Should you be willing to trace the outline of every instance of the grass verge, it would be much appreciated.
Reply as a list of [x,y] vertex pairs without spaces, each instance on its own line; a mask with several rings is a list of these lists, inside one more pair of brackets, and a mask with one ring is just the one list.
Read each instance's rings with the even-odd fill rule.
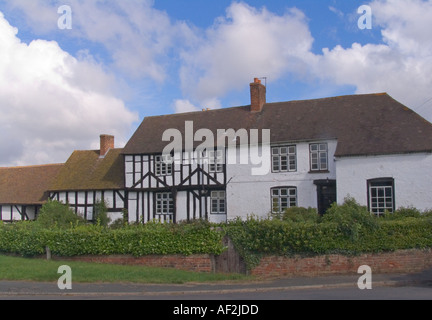
[[110,264],[69,261],[49,261],[41,259],[15,257],[0,255],[0,280],[23,281],[33,281],[46,282],[57,281],[61,275],[57,273],[59,266],[64,265],[71,267],[73,282],[81,283],[116,282],[147,283],[160,284],[178,284],[192,282],[209,282],[252,279],[250,277],[238,274],[225,274],[201,273],[174,269],[166,268],[159,268],[140,266],[114,265]]

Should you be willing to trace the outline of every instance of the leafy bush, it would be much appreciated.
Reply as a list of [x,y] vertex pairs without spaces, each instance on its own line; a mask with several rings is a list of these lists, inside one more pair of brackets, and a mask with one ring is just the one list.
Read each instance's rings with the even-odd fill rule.
[[85,223],[84,219],[76,215],[74,211],[68,206],[57,201],[49,201],[43,205],[40,211],[36,221],[37,225],[43,228],[51,228],[55,227],[62,228],[69,228],[76,225]]
[[[335,253],[350,254],[370,253],[414,248],[432,248],[432,214],[417,214],[417,210],[410,208],[400,208],[393,217],[378,218],[370,214],[365,207],[360,206],[354,199],[347,198],[342,205],[334,204],[322,218],[310,209],[296,208],[289,210],[279,219],[259,219],[251,217],[245,220],[237,219],[224,224],[216,225],[204,220],[167,224],[152,222],[142,225],[119,224],[116,228],[106,228],[100,225],[83,224],[80,220],[66,220],[59,223],[47,218],[39,219],[55,208],[66,209],[53,201],[46,205],[37,222],[19,222],[12,224],[0,223],[0,252],[34,256],[44,254],[47,245],[53,254],[60,256],[128,254],[135,256],[173,254],[220,254],[225,250],[222,240],[225,235],[229,236],[250,269],[258,263],[262,255],[314,255]],[[64,213],[69,216],[69,210]]]
[[111,229],[96,225],[80,225],[66,229],[54,228],[42,228],[33,222],[20,222],[15,224],[5,225],[0,225],[0,252],[20,254],[26,256],[34,256],[44,254],[46,245],[50,248],[52,254],[60,256],[95,255],[130,254],[136,256],[148,255],[181,254],[185,255],[196,254],[220,254],[225,249],[222,243],[223,234],[220,230],[208,227],[198,226],[192,224],[181,228],[172,224],[150,223],[145,225],[129,226],[119,229]]
[[280,215],[280,219],[284,221],[297,222],[318,222],[320,218],[320,216],[314,208],[295,207],[292,207],[285,209],[283,213]]
[[353,241],[357,240],[361,230],[371,231],[377,228],[377,219],[368,211],[366,207],[357,203],[355,199],[347,197],[342,205],[335,203],[328,209],[322,219],[323,224],[324,223],[332,222],[337,224],[339,230]]
[[94,206],[94,219],[97,224],[104,227],[107,227],[111,221],[111,219],[108,215],[108,208],[105,201],[101,200],[102,201],[97,201],[95,205]]
[[386,213],[383,218],[387,220],[397,220],[404,219],[410,217],[418,218],[421,217],[422,213],[417,209],[412,207],[402,207],[392,212],[394,213],[386,212]]
[[338,253],[351,255],[355,254],[379,252],[415,248],[432,248],[432,216],[424,215],[417,215],[402,209],[398,214],[400,218],[391,220],[378,218],[370,214],[366,207],[361,206],[353,198],[347,198],[342,205],[333,204],[324,216],[316,222],[310,221],[298,221],[296,214],[305,211],[296,209],[290,213],[295,219],[275,219],[261,220],[250,218],[246,221],[236,220],[224,227],[227,233],[232,240],[236,248],[246,261],[247,267],[251,268],[258,263],[261,255],[312,255]]

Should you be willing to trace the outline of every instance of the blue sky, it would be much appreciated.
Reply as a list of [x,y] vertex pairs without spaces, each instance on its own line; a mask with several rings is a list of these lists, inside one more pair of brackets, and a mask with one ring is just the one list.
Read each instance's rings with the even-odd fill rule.
[[[74,149],[98,149],[98,138],[101,133],[115,134],[117,147],[122,147],[145,116],[195,111],[205,108],[222,108],[249,104],[249,83],[256,77],[267,77],[267,102],[317,98],[348,94],[385,92],[432,121],[432,42],[429,33],[432,28],[432,0],[378,0],[368,1],[346,0],[248,0],[241,1],[221,0],[68,0],[0,0],[0,166],[25,165],[64,162]],[[66,4],[71,7],[72,29],[59,29],[57,22],[62,15],[57,12],[59,7]],[[363,16],[356,11],[363,5],[371,7],[372,29],[359,29],[358,20]]]

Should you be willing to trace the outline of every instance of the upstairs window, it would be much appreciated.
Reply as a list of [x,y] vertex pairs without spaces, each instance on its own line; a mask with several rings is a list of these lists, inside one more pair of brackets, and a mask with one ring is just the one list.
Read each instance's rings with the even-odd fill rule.
[[296,157],[296,146],[295,145],[291,146],[272,147],[272,172],[292,172],[297,170]]
[[171,155],[158,155],[156,156],[155,157],[155,172],[156,176],[167,176],[172,174],[172,162],[173,160]]
[[381,178],[379,179],[374,179],[368,180],[368,199],[369,211],[374,214],[378,216],[383,215],[387,211],[391,213],[394,212],[395,203],[394,190],[394,178]]
[[314,144],[310,144],[310,170],[313,171],[327,171],[328,169],[328,147],[327,143],[312,143]]
[[212,173],[216,173],[223,172],[223,162],[224,164],[223,151],[221,150],[210,150],[209,152],[208,150],[209,160],[209,172]]

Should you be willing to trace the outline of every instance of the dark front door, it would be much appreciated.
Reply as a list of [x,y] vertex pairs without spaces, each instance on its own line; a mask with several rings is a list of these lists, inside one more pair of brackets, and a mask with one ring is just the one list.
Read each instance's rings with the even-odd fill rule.
[[314,183],[317,187],[317,194],[318,214],[323,215],[330,206],[335,202],[336,202],[336,181],[334,180],[329,180],[325,179],[327,180],[315,180]]

